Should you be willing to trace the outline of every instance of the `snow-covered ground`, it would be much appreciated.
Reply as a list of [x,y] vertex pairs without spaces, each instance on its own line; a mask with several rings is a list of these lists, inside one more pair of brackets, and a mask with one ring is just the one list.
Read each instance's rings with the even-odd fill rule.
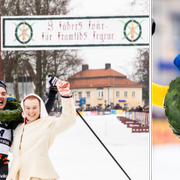
[[[54,166],[60,177],[60,180],[129,180],[126,176],[107,152],[92,133],[83,121],[77,116],[77,123],[72,128],[60,135],[55,139],[54,143],[49,152],[50,157]],[[86,116],[84,117],[87,122],[116,159],[132,180],[149,180],[149,133],[131,133],[132,129],[128,128],[117,119],[117,115],[103,115],[101,116]]]
[[165,145],[157,145],[153,146],[152,150],[153,157],[153,161],[152,163],[153,167],[153,171],[152,180],[179,180],[180,178],[180,173],[179,169],[180,165],[180,144],[169,144]]

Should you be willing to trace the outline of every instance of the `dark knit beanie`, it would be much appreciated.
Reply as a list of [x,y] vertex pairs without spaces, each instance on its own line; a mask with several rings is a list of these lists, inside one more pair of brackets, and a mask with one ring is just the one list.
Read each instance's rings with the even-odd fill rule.
[[0,80],[0,87],[3,87],[6,91],[7,92],[6,86],[2,80]]

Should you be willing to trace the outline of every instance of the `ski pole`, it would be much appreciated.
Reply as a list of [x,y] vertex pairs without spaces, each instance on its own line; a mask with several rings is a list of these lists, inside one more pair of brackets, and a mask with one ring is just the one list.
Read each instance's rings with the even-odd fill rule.
[[99,141],[101,144],[106,150],[109,154],[119,167],[124,173],[128,178],[130,180],[131,180],[127,173],[125,171],[114,157],[104,144],[100,139],[89,125],[81,115],[76,108],[76,111],[81,118],[91,131]]

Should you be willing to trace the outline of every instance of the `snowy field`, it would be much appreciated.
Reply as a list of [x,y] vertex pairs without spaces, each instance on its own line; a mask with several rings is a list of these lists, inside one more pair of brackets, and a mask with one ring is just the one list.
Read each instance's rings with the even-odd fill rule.
[[[126,176],[107,152],[92,133],[83,121],[77,116],[77,123],[72,128],[60,135],[56,138],[53,145],[50,150],[49,154],[53,164],[60,177],[60,180],[129,180]],[[103,116],[84,116],[85,119],[101,140],[126,172],[132,180],[149,180],[149,133],[131,133],[132,129],[128,128],[117,119],[117,115],[105,115]]]
[[179,170],[180,164],[180,144],[169,144],[165,145],[157,145],[153,146],[153,152],[152,150],[153,156],[153,177],[152,175],[153,179],[151,180],[179,180],[180,178],[180,174]]

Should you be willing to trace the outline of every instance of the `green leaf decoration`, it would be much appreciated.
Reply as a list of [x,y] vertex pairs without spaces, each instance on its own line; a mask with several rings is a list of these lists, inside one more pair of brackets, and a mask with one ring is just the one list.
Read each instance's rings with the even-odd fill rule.
[[20,103],[21,102],[16,99],[7,99],[7,104],[6,102],[5,110],[0,111],[0,121],[4,122],[17,121],[22,120],[22,121],[24,120],[21,114],[22,110]]
[[173,79],[169,85],[169,89],[165,97],[165,114],[167,118],[170,125],[169,127],[172,129],[174,134],[180,138],[180,76],[174,80]]

